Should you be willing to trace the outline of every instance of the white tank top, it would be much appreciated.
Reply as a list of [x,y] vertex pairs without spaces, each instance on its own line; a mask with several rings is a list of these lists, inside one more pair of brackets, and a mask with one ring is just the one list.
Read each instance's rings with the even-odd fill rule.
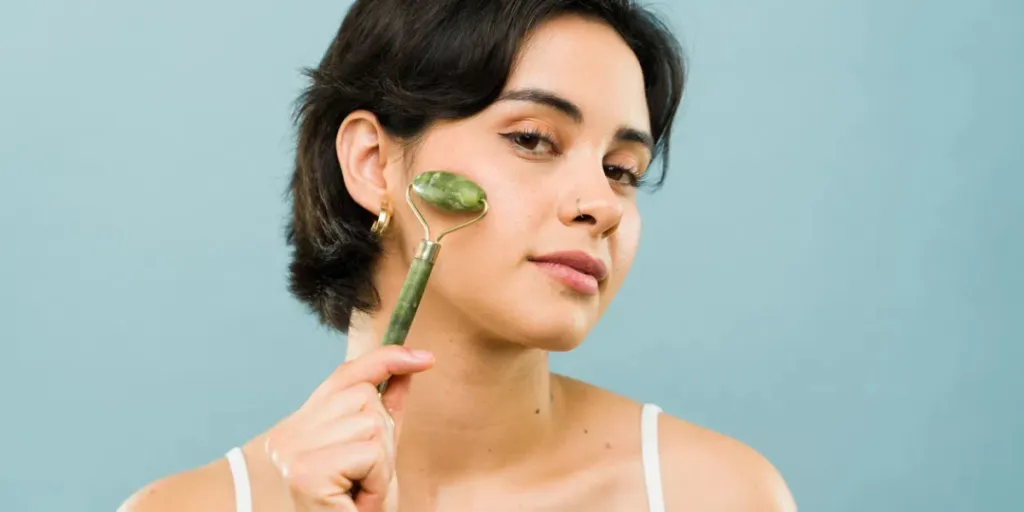
[[[641,438],[642,460],[648,503],[648,511],[653,512],[665,512],[665,506],[663,494],[658,443],[658,420],[661,409],[653,404],[643,404],[641,418]],[[235,447],[226,454],[233,480],[236,508],[236,512],[252,512],[252,496],[246,463],[240,448]]]

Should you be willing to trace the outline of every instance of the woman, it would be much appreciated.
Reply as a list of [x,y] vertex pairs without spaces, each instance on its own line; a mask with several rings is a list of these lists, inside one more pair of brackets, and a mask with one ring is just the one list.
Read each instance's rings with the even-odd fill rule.
[[[667,149],[671,123],[682,93],[683,67],[676,42],[650,14],[626,0],[358,0],[351,9],[300,102],[297,158],[291,189],[294,211],[290,226],[292,291],[329,325],[348,335],[348,358],[295,413],[224,458],[146,486],[124,505],[130,511],[327,511],[427,510],[460,511],[541,510],[577,511],[700,510],[770,511],[795,509],[785,485],[770,464],[744,445],[606,391],[548,371],[547,352],[573,350],[593,327],[621,285],[636,252],[640,231],[635,189],[643,182],[657,182],[650,162]],[[413,175],[438,168],[464,174],[486,189],[491,210],[483,220],[447,238],[405,347],[377,347],[423,230],[403,197]],[[430,226],[451,226],[460,219],[427,210]],[[390,377],[389,388],[381,398],[375,386]]]

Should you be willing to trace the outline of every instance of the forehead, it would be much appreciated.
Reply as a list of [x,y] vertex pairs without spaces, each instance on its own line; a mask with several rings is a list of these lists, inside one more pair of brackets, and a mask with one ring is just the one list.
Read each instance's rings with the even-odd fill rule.
[[602,22],[574,16],[562,16],[547,21],[535,29],[527,39],[512,71],[506,90],[513,90],[530,88],[548,90],[580,106],[587,124],[608,123],[616,126],[627,125],[646,131],[650,130],[642,70],[633,51],[615,30]]

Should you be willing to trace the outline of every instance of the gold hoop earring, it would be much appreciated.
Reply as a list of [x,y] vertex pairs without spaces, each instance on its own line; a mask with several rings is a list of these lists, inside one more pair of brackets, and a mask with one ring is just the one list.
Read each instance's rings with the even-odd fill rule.
[[384,233],[390,224],[392,215],[390,210],[388,201],[385,198],[382,203],[377,220],[371,225],[371,232],[378,237]]

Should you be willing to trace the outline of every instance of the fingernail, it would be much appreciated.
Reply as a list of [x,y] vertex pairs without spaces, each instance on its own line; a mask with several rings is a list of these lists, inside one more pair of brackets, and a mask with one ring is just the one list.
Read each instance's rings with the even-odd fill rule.
[[415,349],[410,349],[409,354],[412,359],[419,361],[424,361],[424,362],[432,360],[433,356],[431,352],[425,350]]

